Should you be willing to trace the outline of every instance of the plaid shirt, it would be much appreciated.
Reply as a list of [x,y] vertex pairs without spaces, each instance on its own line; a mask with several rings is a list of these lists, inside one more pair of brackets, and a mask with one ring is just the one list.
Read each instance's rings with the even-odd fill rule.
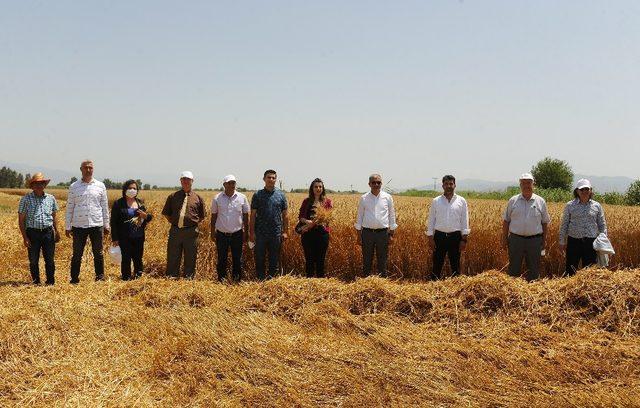
[[50,227],[53,225],[53,212],[57,212],[59,208],[56,200],[54,196],[46,193],[40,197],[35,195],[34,192],[30,192],[21,198],[18,209],[19,214],[23,214],[26,213],[26,227],[31,228],[42,229]]

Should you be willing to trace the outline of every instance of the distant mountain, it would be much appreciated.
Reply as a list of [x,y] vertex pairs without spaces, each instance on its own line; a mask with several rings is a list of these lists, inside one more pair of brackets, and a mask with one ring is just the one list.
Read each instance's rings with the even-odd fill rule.
[[[576,174],[574,178],[574,184],[578,179],[585,178],[590,180],[595,190],[602,193],[611,192],[625,193],[629,186],[634,180],[625,176],[593,176]],[[489,191],[504,191],[507,187],[517,185],[517,182],[496,181],[492,181],[477,179],[461,179],[457,181],[457,189],[461,191],[478,191],[482,192]],[[414,187],[414,189],[421,190],[433,190],[433,184]],[[441,188],[440,182],[437,182],[437,189]]]
[[68,182],[73,176],[78,177],[79,172],[73,172],[56,169],[53,169],[45,167],[39,167],[21,163],[17,163],[0,160],[0,167],[8,167],[24,175],[40,172],[44,173],[46,177],[50,178],[52,185],[62,182]]
[[[160,186],[179,186],[179,173],[137,173],[132,176],[123,172],[110,174],[106,174],[101,171],[96,170],[95,176],[99,180],[106,178],[115,181],[124,181],[131,177],[140,178],[142,182]],[[68,182],[73,177],[80,177],[79,164],[77,171],[68,171],[43,167],[39,167],[22,163],[18,163],[0,160],[0,167],[5,166],[25,175],[28,173],[33,174],[37,172],[43,172],[45,176],[51,179],[51,184],[54,185],[60,182]],[[200,176],[198,175],[196,181],[197,188],[216,188],[221,185],[221,180],[217,177],[213,177],[205,175]]]

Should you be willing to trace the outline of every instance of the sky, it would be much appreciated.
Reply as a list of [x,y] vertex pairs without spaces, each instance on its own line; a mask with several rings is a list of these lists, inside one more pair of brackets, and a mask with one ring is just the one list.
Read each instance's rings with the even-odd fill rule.
[[546,155],[568,161],[577,174],[640,177],[640,1],[330,1],[54,1],[0,1],[0,160],[76,172],[83,158],[94,159],[96,178],[139,178],[160,184],[176,183],[182,169],[193,170],[197,184],[215,183],[228,173],[234,173],[242,186],[259,187],[264,169],[276,169],[286,188],[305,187],[316,177],[321,177],[328,188],[365,190],[369,173],[378,172],[395,188],[432,184],[432,178],[451,173],[460,179],[513,180]]

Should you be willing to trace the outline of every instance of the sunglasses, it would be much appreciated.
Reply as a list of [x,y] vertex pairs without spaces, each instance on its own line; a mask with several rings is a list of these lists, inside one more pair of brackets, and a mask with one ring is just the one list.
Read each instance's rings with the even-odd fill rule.
[[380,185],[383,183],[380,181],[371,181],[370,183],[374,185]]
[[582,188],[578,190],[582,192],[586,192],[590,191],[590,188],[584,187],[586,188]]

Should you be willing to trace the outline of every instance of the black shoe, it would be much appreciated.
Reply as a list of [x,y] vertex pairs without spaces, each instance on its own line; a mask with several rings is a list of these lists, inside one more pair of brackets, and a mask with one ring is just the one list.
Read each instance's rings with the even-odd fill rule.
[[71,279],[70,284],[74,284],[73,285],[79,284],[80,280],[79,282],[79,279],[75,278],[77,279]]
[[45,284],[47,286],[52,286],[54,285],[54,281],[46,281]]
[[105,281],[105,276],[103,275],[96,275],[95,279],[96,283],[98,281]]
[[37,281],[33,281],[33,284],[36,285],[40,285],[41,283],[38,279]]

